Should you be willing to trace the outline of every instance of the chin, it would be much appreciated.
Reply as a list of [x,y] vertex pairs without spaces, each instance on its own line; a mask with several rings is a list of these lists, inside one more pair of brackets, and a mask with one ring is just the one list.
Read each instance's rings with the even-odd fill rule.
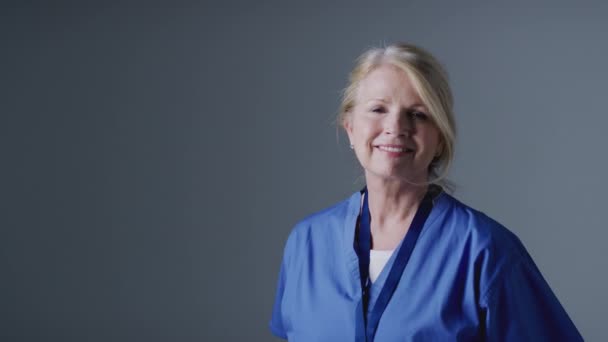
[[389,171],[387,170],[379,171],[374,172],[374,171],[367,171],[367,177],[372,177],[377,179],[381,179],[386,181],[395,182],[414,183],[421,184],[425,182],[427,178],[421,177],[411,172],[398,171],[394,170]]

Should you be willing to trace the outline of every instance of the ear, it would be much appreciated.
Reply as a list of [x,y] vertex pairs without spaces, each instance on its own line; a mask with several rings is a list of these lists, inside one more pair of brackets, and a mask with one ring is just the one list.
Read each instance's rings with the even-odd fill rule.
[[346,116],[343,121],[342,124],[342,125],[348,136],[351,145],[352,143],[353,145],[353,133],[352,120],[350,116]]

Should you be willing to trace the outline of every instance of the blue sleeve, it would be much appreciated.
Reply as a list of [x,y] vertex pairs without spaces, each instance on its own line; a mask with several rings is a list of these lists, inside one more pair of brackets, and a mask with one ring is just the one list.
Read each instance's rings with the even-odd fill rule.
[[285,285],[285,271],[284,260],[281,265],[275,298],[270,322],[269,327],[273,335],[287,340],[287,335],[284,326],[283,321],[282,308],[281,310],[283,296]]
[[485,318],[485,333],[487,341],[583,341],[581,336],[527,252],[524,252],[520,259],[506,265],[482,299],[481,304]]
[[292,231],[287,239],[285,246],[277,283],[274,303],[269,327],[273,335],[283,339],[287,339],[287,330],[284,321],[283,302],[285,289],[287,284],[287,279],[288,269],[294,265],[290,265],[292,259],[291,256],[294,249],[293,245],[295,244],[297,227],[292,230]]

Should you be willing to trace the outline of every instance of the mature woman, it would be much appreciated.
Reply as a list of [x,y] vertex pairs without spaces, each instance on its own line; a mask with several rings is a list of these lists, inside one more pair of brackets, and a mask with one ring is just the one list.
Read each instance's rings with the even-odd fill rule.
[[412,45],[398,44],[364,53],[359,59],[344,95],[339,119],[365,172],[366,187],[336,205],[307,217],[296,225],[286,243],[270,327],[276,336],[293,341],[470,341],[476,340],[539,341],[578,341],[582,338],[517,237],[494,220],[460,202],[445,192],[442,186],[454,153],[455,127],[452,110],[452,97],[444,70],[428,52]]

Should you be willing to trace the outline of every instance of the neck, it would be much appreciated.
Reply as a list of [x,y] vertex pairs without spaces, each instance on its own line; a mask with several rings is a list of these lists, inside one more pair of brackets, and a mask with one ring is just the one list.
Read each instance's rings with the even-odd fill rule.
[[368,193],[368,201],[369,209],[372,221],[372,230],[384,233],[400,233],[404,234],[407,230],[417,210],[419,205],[427,190],[428,186],[413,185],[400,180],[394,180],[379,179],[375,177],[366,177]]

